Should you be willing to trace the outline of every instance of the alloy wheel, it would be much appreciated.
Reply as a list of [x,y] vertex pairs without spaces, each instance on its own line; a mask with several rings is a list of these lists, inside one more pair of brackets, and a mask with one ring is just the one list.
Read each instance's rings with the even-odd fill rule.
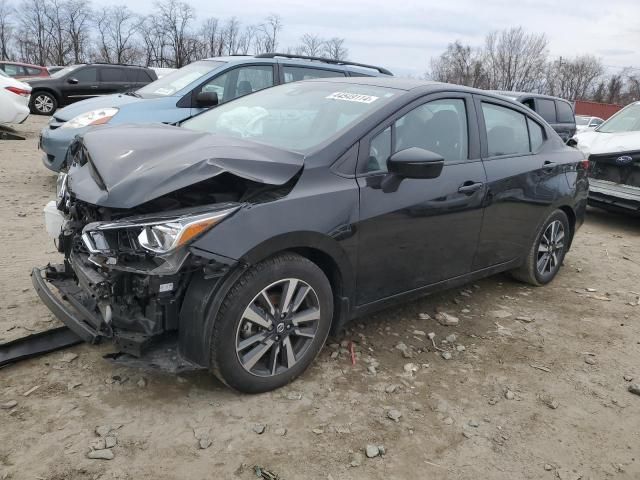
[[315,290],[307,283],[299,279],[287,278],[273,283],[258,293],[244,310],[236,332],[236,352],[240,363],[247,372],[257,376],[266,377],[280,374],[293,367],[304,355],[316,336],[321,316],[319,300]]
[[47,95],[39,95],[35,98],[34,103],[36,110],[42,113],[50,113],[53,109],[53,102],[52,98]]
[[563,223],[557,220],[553,220],[546,228],[539,242],[537,257],[537,272],[542,275],[547,275],[553,272],[558,268],[561,261],[564,249],[564,245],[565,233]]

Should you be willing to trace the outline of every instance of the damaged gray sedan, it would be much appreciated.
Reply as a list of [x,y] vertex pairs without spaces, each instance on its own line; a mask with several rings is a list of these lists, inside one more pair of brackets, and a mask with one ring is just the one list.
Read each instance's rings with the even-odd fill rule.
[[[552,281],[584,216],[587,188],[583,155],[565,145],[547,124],[519,103],[464,87],[400,79],[355,78],[315,80],[278,86],[229,102],[178,125],[129,125],[94,128],[75,140],[68,151],[68,174],[59,176],[57,205],[46,210],[46,223],[65,262],[32,271],[33,283],[43,302],[76,334],[91,344],[105,338],[141,363],[174,364],[176,368],[207,368],[228,386],[244,392],[263,392],[285,385],[311,365],[331,330],[338,331],[348,320],[412,298],[506,270],[514,270],[517,278],[539,286]],[[478,121],[483,111],[487,124]]]

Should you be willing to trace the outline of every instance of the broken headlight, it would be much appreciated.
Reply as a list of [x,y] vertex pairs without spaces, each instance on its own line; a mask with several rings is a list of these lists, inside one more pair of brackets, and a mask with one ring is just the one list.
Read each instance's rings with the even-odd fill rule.
[[239,208],[236,206],[229,208],[195,214],[191,213],[182,215],[170,216],[142,216],[115,222],[99,222],[86,225],[83,230],[82,241],[91,253],[111,254],[120,250],[123,244],[135,250],[136,244],[144,250],[160,256],[177,250],[191,242],[197,237],[213,227]]

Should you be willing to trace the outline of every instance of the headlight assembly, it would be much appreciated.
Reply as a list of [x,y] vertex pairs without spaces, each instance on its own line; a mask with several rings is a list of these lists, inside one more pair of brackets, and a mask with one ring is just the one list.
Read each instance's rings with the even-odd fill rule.
[[81,128],[89,126],[105,124],[109,122],[117,113],[119,109],[114,107],[106,107],[108,108],[97,109],[81,114],[64,123],[60,128]]
[[140,247],[146,251],[158,255],[165,255],[177,250],[191,242],[200,235],[213,227],[240,207],[235,207],[205,213],[180,215],[173,217],[168,215],[161,217],[157,215],[140,217],[114,222],[101,222],[89,224],[84,227],[82,238],[85,245],[91,253],[97,253],[110,254],[121,250],[121,244],[124,238],[127,246],[131,247],[131,240],[135,239]]

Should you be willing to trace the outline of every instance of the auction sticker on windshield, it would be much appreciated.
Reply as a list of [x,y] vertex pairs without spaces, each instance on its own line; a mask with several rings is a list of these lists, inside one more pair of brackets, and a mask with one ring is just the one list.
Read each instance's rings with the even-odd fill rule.
[[379,97],[361,94],[350,93],[344,92],[335,92],[326,97],[328,99],[332,99],[346,101],[362,103],[370,104],[379,99]]

